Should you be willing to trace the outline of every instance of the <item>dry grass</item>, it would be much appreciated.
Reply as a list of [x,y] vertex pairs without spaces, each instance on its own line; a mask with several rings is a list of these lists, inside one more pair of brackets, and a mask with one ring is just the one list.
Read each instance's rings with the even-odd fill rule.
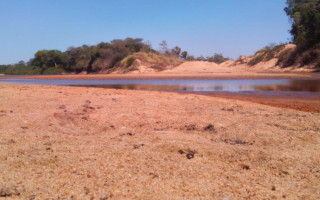
[[[121,63],[120,68],[124,70],[124,72],[135,71],[133,70],[138,70],[141,65],[154,69],[156,71],[160,71],[180,65],[183,61],[180,59],[176,57],[168,55],[164,55],[156,52],[139,52],[134,54],[123,59],[120,63]],[[128,62],[128,61],[132,61],[133,62]]]
[[256,54],[250,60],[248,63],[248,65],[253,66],[261,62],[266,62],[274,58],[277,58],[285,49],[286,45],[276,45],[278,46],[270,47],[268,46],[256,52]]

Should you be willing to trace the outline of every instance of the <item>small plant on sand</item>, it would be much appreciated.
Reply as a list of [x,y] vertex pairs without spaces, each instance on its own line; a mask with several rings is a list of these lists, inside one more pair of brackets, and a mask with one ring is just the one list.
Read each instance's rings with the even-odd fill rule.
[[136,59],[132,56],[129,56],[126,60],[125,67],[128,67],[132,65],[135,60]]

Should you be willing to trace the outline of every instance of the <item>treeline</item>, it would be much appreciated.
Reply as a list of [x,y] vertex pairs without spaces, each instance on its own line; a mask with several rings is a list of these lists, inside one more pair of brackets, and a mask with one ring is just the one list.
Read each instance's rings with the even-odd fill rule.
[[0,66],[0,73],[11,74],[59,74],[65,72],[69,73],[73,72],[77,73],[84,72],[90,73],[95,72],[106,71],[114,67],[124,58],[133,53],[143,51],[149,52],[152,51],[150,45],[143,43],[143,40],[139,38],[135,39],[131,38],[127,38],[123,40],[114,40],[109,43],[102,42],[97,45],[91,46],[85,45],[76,48],[70,47],[67,51],[63,52],[56,50],[41,50],[35,53],[34,57],[27,63],[22,62],[12,65],[4,65]]
[[216,53],[212,56],[206,57],[201,56],[197,57],[195,57],[191,55],[189,55],[187,51],[182,51],[180,47],[176,46],[170,50],[169,50],[167,46],[167,42],[164,40],[159,44],[160,46],[160,52],[166,55],[179,57],[183,59],[183,60],[192,61],[203,61],[214,62],[218,64],[219,64],[228,60],[230,60],[230,58],[225,57],[220,53]]
[[195,58],[194,56],[188,56],[187,55],[186,60],[191,61],[202,61],[213,62],[219,64],[231,59],[227,57],[225,57],[220,53],[216,53],[212,56],[206,57],[200,56]]
[[[5,74],[17,75],[20,74],[50,74],[73,73],[79,73],[83,72],[90,73],[108,73],[109,71],[121,66],[123,64],[122,60],[126,58],[126,68],[128,67],[133,63],[135,59],[133,55],[138,52],[151,52],[157,54],[162,54],[169,57],[175,57],[184,60],[203,60],[220,63],[226,60],[221,54],[215,54],[214,56],[205,58],[201,57],[195,58],[189,55],[187,51],[182,51],[180,47],[177,46],[171,49],[168,48],[165,40],[160,43],[160,50],[159,52],[151,48],[150,42],[143,42],[143,39],[139,38],[127,38],[123,40],[113,40],[109,43],[102,42],[97,45],[92,46],[84,45],[80,47],[70,47],[67,51],[63,52],[56,50],[41,50],[35,53],[34,57],[27,62],[20,61],[19,63],[11,65],[0,65],[0,73]],[[131,59],[127,59],[129,55]]]

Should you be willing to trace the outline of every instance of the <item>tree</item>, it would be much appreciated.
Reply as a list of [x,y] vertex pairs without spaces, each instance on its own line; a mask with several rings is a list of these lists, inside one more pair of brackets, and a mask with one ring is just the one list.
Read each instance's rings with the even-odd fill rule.
[[225,58],[221,53],[217,54],[219,53],[215,53],[213,57],[206,58],[208,59],[206,60],[210,62],[214,62],[218,64],[219,64],[228,60],[229,60],[229,58]]
[[196,60],[194,56],[190,55],[191,56],[187,56],[186,59],[186,60],[191,61],[192,61]]
[[188,55],[188,52],[187,51],[183,51],[180,56],[181,56],[182,59],[186,60]]
[[304,50],[311,48],[320,48],[320,0],[287,0],[287,7],[284,9],[287,15],[291,18],[292,22],[292,27],[290,31],[293,37],[293,42],[297,45],[297,49]]
[[65,66],[67,62],[67,56],[60,51],[58,50],[39,50],[35,55],[34,59],[32,59],[30,64],[34,66],[36,66],[42,68],[42,70],[44,70],[51,67],[58,67]]
[[176,56],[174,57],[179,57],[181,52],[181,48],[177,46],[176,46],[172,49],[171,50],[171,55]]
[[168,46],[166,41],[164,40],[159,44],[160,46],[160,52],[164,54],[167,53],[168,53]]
[[200,55],[202,56],[197,57],[196,60],[201,61],[205,61],[206,59],[205,60],[204,56]]

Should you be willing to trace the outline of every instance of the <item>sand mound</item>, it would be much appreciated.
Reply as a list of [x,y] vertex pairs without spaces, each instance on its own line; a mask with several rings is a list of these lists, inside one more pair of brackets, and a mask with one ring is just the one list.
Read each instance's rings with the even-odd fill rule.
[[200,61],[193,61],[189,62],[186,62],[172,69],[166,70],[161,73],[210,73],[215,72],[218,66],[218,64],[210,62]]
[[126,73],[133,74],[154,73],[173,68],[181,64],[183,61],[177,57],[164,55],[159,53],[153,52],[138,52],[123,59],[120,63],[116,70],[111,73],[121,73],[119,74]]

